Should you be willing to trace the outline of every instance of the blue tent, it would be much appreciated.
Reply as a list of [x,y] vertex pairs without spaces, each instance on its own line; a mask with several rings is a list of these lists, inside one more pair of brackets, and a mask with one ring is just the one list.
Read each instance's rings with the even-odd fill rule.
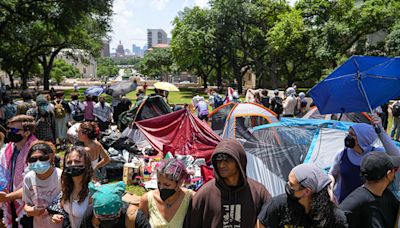
[[[288,175],[292,168],[302,163],[312,162],[322,169],[329,170],[334,158],[344,147],[344,140],[350,127],[356,123],[330,120],[304,119],[289,118],[282,118],[281,122],[254,127],[251,132],[251,137],[243,138],[238,138],[242,143],[247,154],[248,163],[247,166],[247,175],[263,184],[270,191],[273,196],[284,192],[284,186],[287,180]],[[380,141],[378,140],[375,146],[380,146]]]
[[362,112],[369,111],[387,102],[391,99],[397,99],[400,95],[400,58],[395,58],[371,56],[353,56],[322,81],[316,85],[309,91],[309,95],[313,98],[321,114],[345,113],[352,112]]

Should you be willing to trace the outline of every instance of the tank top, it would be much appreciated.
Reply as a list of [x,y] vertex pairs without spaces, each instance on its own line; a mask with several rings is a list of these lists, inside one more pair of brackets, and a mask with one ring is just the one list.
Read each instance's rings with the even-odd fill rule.
[[148,200],[149,218],[149,222],[152,228],[170,228],[183,227],[184,219],[185,218],[188,207],[193,194],[191,190],[189,190],[185,192],[185,194],[184,198],[182,201],[178,209],[172,219],[168,222],[161,214],[156,205],[156,203],[153,194],[154,191],[150,191],[148,194]]
[[[70,221],[71,225],[72,228],[79,228],[82,220],[85,214],[89,204],[89,196],[87,196],[83,202],[79,203],[78,204],[78,200],[72,200],[64,203],[64,210],[68,213],[68,217]],[[72,206],[71,204],[70,202],[72,202]]]
[[340,163],[340,171],[341,185],[340,190],[339,203],[343,201],[350,193],[363,184],[363,181],[360,174],[360,166],[355,165],[349,160],[348,155],[348,150],[349,149],[345,148]]
[[95,169],[95,167],[96,167],[98,163],[98,159],[94,159],[96,160],[92,160],[91,163],[93,169]]

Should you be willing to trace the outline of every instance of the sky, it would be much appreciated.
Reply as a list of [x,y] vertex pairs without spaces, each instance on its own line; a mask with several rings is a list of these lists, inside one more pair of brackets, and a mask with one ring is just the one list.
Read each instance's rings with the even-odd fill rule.
[[[112,27],[113,31],[110,35],[112,39],[110,45],[111,52],[115,52],[115,49],[119,43],[120,40],[126,49],[132,50],[132,44],[133,44],[143,47],[147,42],[147,29],[162,29],[167,32],[169,38],[171,38],[172,23],[173,19],[177,16],[178,12],[182,11],[185,7],[192,7],[194,6],[207,7],[208,0],[115,0],[113,6],[114,14],[112,22]],[[297,0],[288,0],[292,3]]]

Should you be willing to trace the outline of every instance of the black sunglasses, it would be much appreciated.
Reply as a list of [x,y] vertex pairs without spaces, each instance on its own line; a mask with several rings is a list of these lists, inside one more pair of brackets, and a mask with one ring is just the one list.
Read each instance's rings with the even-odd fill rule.
[[42,161],[48,161],[49,159],[49,155],[41,155],[43,156],[36,157],[32,157],[28,158],[28,163],[33,163],[39,161],[37,160]]

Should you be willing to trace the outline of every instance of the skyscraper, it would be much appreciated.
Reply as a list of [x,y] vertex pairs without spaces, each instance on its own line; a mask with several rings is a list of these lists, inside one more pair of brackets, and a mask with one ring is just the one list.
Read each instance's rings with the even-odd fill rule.
[[148,48],[152,48],[154,45],[159,44],[168,44],[168,41],[167,34],[164,30],[160,29],[147,29],[147,44]]

